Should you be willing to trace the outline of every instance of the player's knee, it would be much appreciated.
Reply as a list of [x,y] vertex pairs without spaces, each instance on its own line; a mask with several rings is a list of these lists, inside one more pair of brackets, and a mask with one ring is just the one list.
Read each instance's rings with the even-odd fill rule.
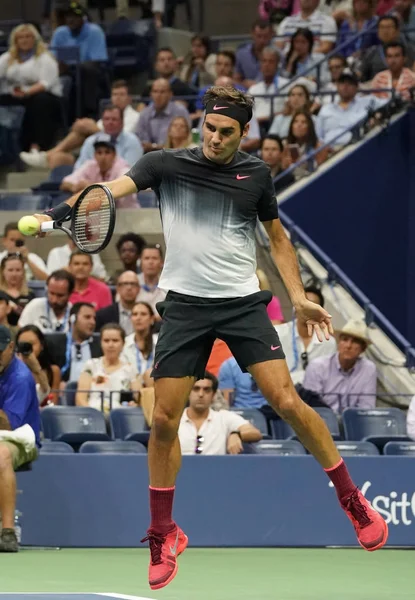
[[12,458],[11,453],[8,447],[4,444],[0,443],[0,472],[4,471],[8,469],[12,468]]
[[285,420],[289,422],[292,420],[299,410],[299,406],[301,401],[296,393],[294,389],[287,388],[289,389],[276,390],[271,400],[271,404],[279,415]]
[[177,433],[180,421],[180,416],[174,409],[161,406],[156,404],[153,415],[152,426],[152,430],[154,431],[156,438],[165,439],[174,439]]

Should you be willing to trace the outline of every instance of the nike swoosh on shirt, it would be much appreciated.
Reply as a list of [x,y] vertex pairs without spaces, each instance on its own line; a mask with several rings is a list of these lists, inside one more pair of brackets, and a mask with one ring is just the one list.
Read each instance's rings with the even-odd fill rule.
[[250,176],[242,176],[238,174],[236,177],[237,180],[241,180],[252,177]]
[[229,107],[225,106],[219,106],[215,105],[213,108],[213,110],[216,110],[214,111],[219,110],[226,109]]
[[173,547],[170,546],[170,551],[173,556],[175,556],[177,552],[178,543],[179,535],[179,531],[177,531],[175,543]]

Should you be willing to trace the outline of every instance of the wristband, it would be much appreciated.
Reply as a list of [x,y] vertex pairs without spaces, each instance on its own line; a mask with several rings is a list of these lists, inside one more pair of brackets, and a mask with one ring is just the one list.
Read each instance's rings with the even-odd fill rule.
[[62,222],[70,219],[72,208],[71,206],[64,202],[60,203],[60,204],[53,208],[46,210],[43,214],[50,216],[54,222],[55,221]]

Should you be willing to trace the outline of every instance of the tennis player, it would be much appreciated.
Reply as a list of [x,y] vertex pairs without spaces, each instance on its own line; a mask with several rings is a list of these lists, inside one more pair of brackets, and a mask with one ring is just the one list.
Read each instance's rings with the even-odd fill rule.
[[[253,98],[232,88],[212,87],[204,97],[206,115],[203,127],[204,141],[201,148],[150,152],[140,159],[126,175],[106,184],[116,199],[150,187],[158,194],[166,247],[166,257],[160,283],[162,289],[169,290],[165,300],[156,306],[163,319],[156,349],[153,373],[156,399],[148,453],[149,463],[151,524],[144,541],[149,541],[150,551],[149,581],[151,589],[159,589],[170,583],[177,573],[177,557],[187,548],[188,538],[172,518],[175,483],[181,460],[178,430],[182,413],[194,382],[203,377],[214,340],[219,337],[228,344],[242,370],[249,371],[263,394],[278,414],[293,427],[299,439],[318,461],[334,484],[341,506],[353,524],[360,545],[370,552],[385,545],[388,533],[386,522],[371,506],[353,482],[324,422],[317,413],[299,398],[292,383],[278,336],[267,315],[266,306],[271,299],[271,292],[259,290],[256,268],[255,227],[258,218],[262,221],[270,239],[272,255],[290,295],[298,319],[306,323],[310,334],[315,331],[321,342],[333,333],[330,315],[320,306],[306,299],[294,250],[281,225],[269,167],[259,159],[238,150],[242,138],[246,138],[253,109]],[[39,220],[56,219],[68,206],[58,206],[47,215],[35,215]],[[77,195],[66,201],[72,206],[76,201]]]

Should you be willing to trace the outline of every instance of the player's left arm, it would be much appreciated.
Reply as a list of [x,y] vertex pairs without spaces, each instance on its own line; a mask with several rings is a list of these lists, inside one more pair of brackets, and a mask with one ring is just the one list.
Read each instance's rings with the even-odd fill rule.
[[304,321],[307,325],[310,336],[314,329],[320,341],[323,340],[322,331],[326,340],[330,340],[330,334],[334,335],[331,319],[331,315],[322,307],[310,301],[306,298],[300,274],[297,258],[293,247],[285,232],[280,220],[277,218],[270,221],[264,221],[263,223],[269,237],[271,248],[271,255],[277,266],[295,309],[298,318]]

